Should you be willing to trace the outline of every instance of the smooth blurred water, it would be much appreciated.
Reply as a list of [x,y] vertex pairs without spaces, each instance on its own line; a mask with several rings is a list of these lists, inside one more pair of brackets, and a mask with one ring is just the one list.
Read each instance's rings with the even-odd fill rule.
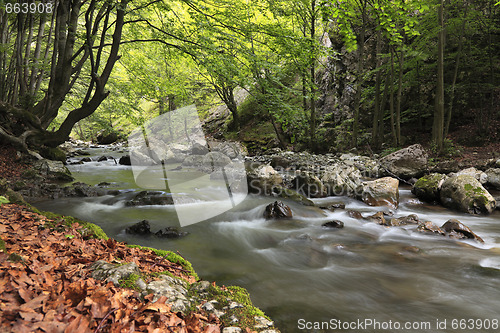
[[[417,214],[421,220],[429,220],[440,226],[450,218],[457,218],[485,240],[484,244],[468,241],[453,241],[443,237],[418,233],[415,226],[387,227],[349,217],[346,210],[357,210],[366,216],[382,209],[345,197],[332,197],[315,200],[321,204],[344,202],[347,209],[328,212],[288,202],[294,213],[294,218],[289,220],[267,221],[262,217],[266,205],[275,200],[268,198],[250,196],[235,209],[207,221],[182,228],[190,235],[176,240],[134,236],[124,232],[124,228],[144,219],[149,220],[153,231],[169,226],[178,226],[175,210],[170,206],[125,207],[123,200],[135,193],[125,191],[117,197],[80,198],[62,199],[36,203],[39,208],[78,217],[99,224],[109,236],[125,242],[178,251],[193,264],[201,278],[216,281],[220,285],[239,285],[248,289],[254,303],[272,317],[283,332],[398,332],[398,330],[366,328],[353,330],[299,330],[297,321],[329,321],[334,318],[343,322],[372,319],[382,322],[431,322],[431,330],[417,329],[412,332],[459,332],[451,326],[452,319],[500,319],[500,215],[498,211],[489,216],[472,216],[451,211],[441,207],[424,204],[414,197],[408,188],[400,188],[400,208],[395,213],[396,217]],[[112,188],[137,191],[130,167],[116,165],[113,161],[93,162],[69,167],[77,180],[93,185],[105,181],[112,183]],[[203,196],[185,204],[197,208],[209,209],[218,203]],[[346,226],[342,229],[325,229],[322,224],[333,219],[342,220]],[[435,321],[447,319],[447,329],[438,329]],[[496,332],[500,330],[481,330],[476,328],[468,332]],[[94,155],[102,154],[102,150],[93,150]],[[226,190],[211,188],[214,192]]]

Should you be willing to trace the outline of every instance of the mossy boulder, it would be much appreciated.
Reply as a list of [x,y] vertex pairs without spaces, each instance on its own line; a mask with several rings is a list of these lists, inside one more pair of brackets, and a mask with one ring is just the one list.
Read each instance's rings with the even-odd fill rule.
[[47,147],[42,147],[40,150],[40,155],[48,160],[59,161],[64,163],[66,160],[66,154],[63,150],[59,148]]
[[43,160],[36,161],[33,165],[33,169],[34,169],[44,176],[50,179],[65,181],[70,181],[74,180],[69,170],[64,165],[61,161],[55,161],[47,159],[41,159]]
[[442,205],[448,208],[471,214],[491,213],[496,207],[496,201],[491,195],[481,184],[475,177],[468,175],[456,175],[449,178],[444,181],[440,192],[440,198]]
[[416,195],[418,199],[428,202],[439,201],[440,197],[439,195],[443,183],[447,177],[445,175],[437,173],[433,173],[426,176],[421,177],[414,185],[412,189],[412,193]]
[[415,144],[413,145],[390,154],[380,159],[380,164],[385,168],[387,175],[396,175],[402,178],[407,179],[421,176],[426,170],[428,166],[428,155],[424,148],[419,144]]

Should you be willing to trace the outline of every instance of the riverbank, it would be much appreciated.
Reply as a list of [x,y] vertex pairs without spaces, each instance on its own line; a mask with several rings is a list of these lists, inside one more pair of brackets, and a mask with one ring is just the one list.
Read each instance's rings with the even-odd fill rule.
[[128,245],[109,238],[98,226],[67,216],[41,212],[26,204],[8,186],[19,181],[29,165],[22,162],[11,147],[2,147],[1,175],[8,178],[2,184],[4,198],[16,203],[2,203],[0,207],[0,286],[0,330],[10,332],[116,332],[126,330],[145,332],[156,330],[164,332],[279,332],[262,312],[253,306],[246,290],[238,287],[217,286],[215,282],[201,281],[187,260],[177,253]]

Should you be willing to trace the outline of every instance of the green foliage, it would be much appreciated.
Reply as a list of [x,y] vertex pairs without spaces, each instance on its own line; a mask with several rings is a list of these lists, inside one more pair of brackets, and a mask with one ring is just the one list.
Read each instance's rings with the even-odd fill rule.
[[139,290],[141,289],[137,287],[136,284],[139,279],[141,279],[141,276],[137,274],[131,274],[126,277],[127,278],[121,279],[119,281],[120,287],[132,289],[141,291]]
[[6,204],[10,203],[9,199],[5,198],[7,197],[1,196],[0,197],[0,205],[5,204]]

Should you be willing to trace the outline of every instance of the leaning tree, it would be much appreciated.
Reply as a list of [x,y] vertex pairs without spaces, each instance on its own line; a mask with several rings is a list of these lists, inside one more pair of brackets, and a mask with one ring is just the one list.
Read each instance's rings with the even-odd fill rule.
[[[0,139],[11,143],[19,149],[26,151],[35,146],[55,147],[67,140],[74,125],[94,112],[109,93],[104,89],[114,66],[119,57],[118,51],[121,42],[125,16],[129,0],[58,0],[44,3],[48,6],[4,7],[0,16]],[[76,84],[85,87],[86,92],[78,104],[73,107],[57,129],[53,131],[48,130],[49,125],[57,117],[66,98],[72,91]],[[40,4],[38,0],[27,3]]]

